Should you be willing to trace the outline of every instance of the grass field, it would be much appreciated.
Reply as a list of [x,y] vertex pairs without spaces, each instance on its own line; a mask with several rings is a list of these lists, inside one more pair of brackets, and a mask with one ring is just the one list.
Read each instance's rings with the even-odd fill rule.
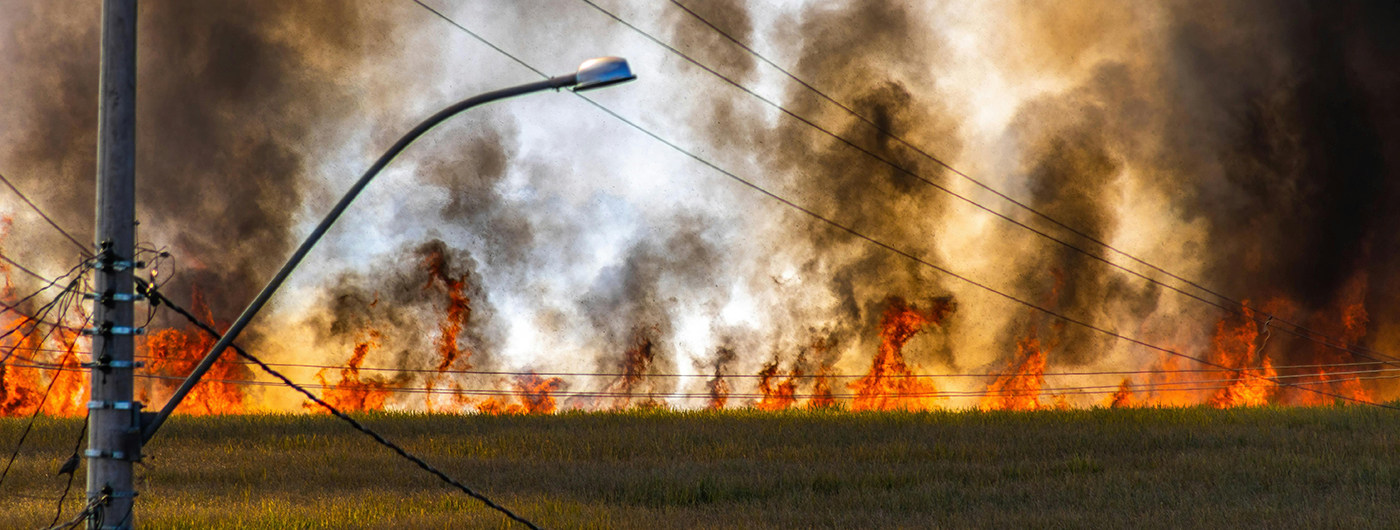
[[[844,413],[675,412],[570,413],[552,416],[467,416],[380,414],[364,416],[366,422],[449,473],[544,526],[558,528],[1400,528],[1400,413],[1371,407],[1235,409],[1128,409],[1033,412]],[[148,449],[147,462],[139,468],[138,525],[142,528],[511,528],[506,520],[328,416],[255,415],[172,419]],[[0,528],[38,528],[52,520],[55,501],[32,497],[57,497],[65,480],[53,476],[77,437],[79,420],[41,419],[0,493]],[[24,421],[0,419],[0,442],[8,455]],[[82,500],[72,499],[66,513],[75,513]],[[80,472],[74,492],[82,497]]]

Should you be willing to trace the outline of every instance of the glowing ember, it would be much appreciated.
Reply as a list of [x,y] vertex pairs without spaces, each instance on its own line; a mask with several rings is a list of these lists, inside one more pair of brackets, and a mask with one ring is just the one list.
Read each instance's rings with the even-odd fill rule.
[[952,298],[934,300],[931,308],[922,311],[897,297],[890,297],[880,325],[881,343],[868,373],[848,386],[857,392],[851,406],[852,410],[926,410],[936,407],[937,389],[932,382],[916,376],[903,357],[903,346],[916,334],[930,325],[937,325],[956,308]]

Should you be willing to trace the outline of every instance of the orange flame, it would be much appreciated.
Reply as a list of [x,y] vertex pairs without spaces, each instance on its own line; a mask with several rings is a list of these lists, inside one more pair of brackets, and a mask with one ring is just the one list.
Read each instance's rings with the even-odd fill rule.
[[1127,408],[1135,406],[1134,393],[1132,389],[1132,379],[1126,376],[1121,382],[1117,391],[1110,395],[1107,401],[1107,406],[1111,408]]
[[917,377],[904,359],[902,348],[913,336],[930,325],[937,325],[955,309],[955,303],[949,298],[936,300],[928,311],[922,311],[897,297],[890,297],[880,325],[881,343],[868,374],[848,385],[857,392],[852,404],[852,410],[926,410],[936,407],[937,389],[931,381]]
[[[644,334],[639,334],[635,340],[633,346],[626,351],[620,367],[622,372],[621,378],[608,387],[607,393],[618,394],[614,399],[613,408],[618,409],[624,409],[632,405],[633,396],[639,389],[655,357],[655,353],[652,340]],[[649,398],[640,406],[658,406],[654,399]]]
[[556,402],[552,394],[563,387],[563,380],[557,377],[544,378],[532,373],[516,377],[514,383],[516,393],[523,405],[524,413],[545,414],[553,414],[556,409]]
[[1350,374],[1337,372],[1355,372],[1376,367],[1355,364],[1364,360],[1347,351],[1357,349],[1359,340],[1366,335],[1369,316],[1364,306],[1364,301],[1369,277],[1363,272],[1351,279],[1338,295],[1335,304],[1335,319],[1328,318],[1326,313],[1314,317],[1308,326],[1338,340],[1321,339],[1314,349],[1312,362],[1318,364],[1352,364],[1352,366],[1330,366],[1318,368],[1312,376],[1295,379],[1299,386],[1320,391],[1315,392],[1289,387],[1286,393],[1286,402],[1299,405],[1320,405],[1343,401],[1327,394],[1332,394],[1364,402],[1374,402],[1371,391],[1365,387],[1359,378],[1361,374]]
[[[1268,357],[1257,355],[1257,340],[1259,333],[1254,313],[1244,301],[1244,316],[1224,319],[1217,323],[1217,329],[1212,343],[1213,347],[1207,358],[1213,363],[1234,369],[1223,374],[1229,384],[1212,395],[1207,402],[1211,405],[1219,408],[1267,405],[1277,389],[1276,374]],[[1231,325],[1231,320],[1237,324]]]
[[[166,378],[151,379],[148,385],[139,390],[140,401],[168,398],[199,363],[216,341],[192,324],[182,329],[169,328],[151,332],[138,342],[138,353],[146,358],[146,369],[149,373]],[[252,375],[247,366],[237,361],[232,351],[225,351],[176,409],[177,413],[197,415],[232,414],[245,412],[245,390],[240,382],[250,380]],[[205,322],[215,322],[201,293],[196,287],[192,292],[192,309],[197,315],[202,313]],[[226,328],[227,324],[215,323],[218,328]]]
[[43,405],[43,413],[54,416],[73,417],[85,414],[89,391],[88,376],[76,354],[79,336],[76,331],[60,328],[55,331],[56,341],[63,346],[57,364],[61,365],[61,370],[52,371],[50,396]]
[[[996,410],[1036,410],[1042,408],[1039,398],[1044,382],[1044,372],[1047,362],[1045,353],[1039,340],[1032,334],[1017,341],[1017,355],[1012,366],[987,387],[987,396],[982,403],[984,408]],[[1056,408],[1067,408],[1068,404],[1063,396],[1056,396]]]
[[[423,289],[430,289],[441,282],[448,296],[448,304],[439,327],[439,334],[436,344],[439,359],[436,368],[438,374],[430,379],[427,384],[429,391],[424,394],[426,410],[431,411],[442,407],[442,403],[436,403],[434,390],[445,376],[445,372],[453,367],[454,363],[461,365],[462,369],[471,369],[468,359],[472,353],[457,346],[465,323],[471,316],[470,300],[464,293],[468,278],[464,275],[454,278],[448,274],[446,257],[440,252],[435,250],[424,256],[424,265],[428,273],[428,280]],[[458,394],[452,394],[452,405],[459,409],[471,401]]]
[[762,394],[762,399],[755,406],[760,410],[769,411],[784,410],[793,406],[796,402],[795,394],[796,390],[796,380],[800,375],[800,371],[795,370],[781,382],[774,383],[779,376],[778,361],[773,361],[765,366],[759,373],[759,389]]
[[[357,344],[350,359],[340,373],[341,377],[339,382],[333,385],[327,383],[323,370],[317,373],[316,377],[325,388],[321,397],[325,402],[343,411],[356,412],[382,410],[387,399],[393,393],[389,383],[380,379],[361,379],[360,369],[370,349],[379,347],[379,333],[371,329],[368,333],[369,340]],[[306,408],[320,412],[325,410],[313,404],[307,403]]]

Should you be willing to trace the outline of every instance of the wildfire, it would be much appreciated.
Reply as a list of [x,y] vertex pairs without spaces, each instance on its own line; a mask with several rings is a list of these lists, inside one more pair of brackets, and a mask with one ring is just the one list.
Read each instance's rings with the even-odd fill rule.
[[1297,405],[1317,405],[1330,404],[1338,400],[1327,393],[1365,402],[1373,402],[1374,398],[1356,373],[1347,374],[1338,372],[1355,372],[1376,367],[1357,364],[1364,361],[1346,350],[1354,350],[1361,338],[1365,336],[1370,317],[1363,304],[1368,283],[1368,276],[1363,273],[1352,278],[1338,295],[1331,311],[1314,315],[1308,326],[1336,339],[1332,341],[1318,336],[1319,342],[1312,349],[1311,362],[1315,364],[1335,365],[1318,367],[1313,374],[1295,379],[1299,386],[1320,391],[1327,394],[1292,388],[1286,389],[1286,402]]
[[1215,393],[1206,402],[1217,407],[1261,406],[1269,403],[1271,397],[1278,387],[1274,379],[1277,374],[1268,358],[1257,353],[1258,327],[1254,318],[1255,313],[1249,309],[1246,301],[1243,316],[1223,319],[1219,323],[1212,343],[1213,347],[1208,359],[1215,364],[1227,366],[1233,370],[1223,374],[1229,384]]
[[713,378],[707,381],[706,386],[710,396],[707,408],[718,410],[725,408],[731,390],[728,382],[724,379],[723,372],[724,365],[736,358],[736,353],[731,348],[720,348],[717,352]]
[[[1044,381],[1044,372],[1047,362],[1045,352],[1037,338],[1032,334],[1017,341],[1017,354],[1014,363],[1006,373],[1000,376],[987,387],[987,395],[982,403],[984,408],[996,410],[1034,410],[1042,408],[1039,398]],[[1057,397],[1056,408],[1066,408],[1069,404],[1061,397]]]
[[[143,389],[140,400],[165,399],[182,383],[180,379],[190,374],[214,343],[213,339],[198,329],[191,326],[183,329],[168,328],[153,332],[146,337],[141,348],[150,373],[169,377],[173,379],[152,379],[150,387]],[[244,387],[237,382],[248,380],[251,374],[245,365],[236,362],[230,351],[214,363],[198,385],[194,387],[177,408],[177,412],[194,415],[233,414],[244,412]]]
[[936,406],[937,394],[936,386],[930,381],[916,377],[914,372],[907,364],[903,356],[903,346],[916,334],[931,325],[937,325],[956,308],[952,298],[936,299],[930,308],[922,311],[898,297],[890,297],[880,325],[881,343],[867,375],[848,385],[857,392],[851,406],[852,410],[927,410]]
[[823,365],[814,376],[812,394],[807,403],[807,409],[821,409],[833,407],[836,403],[830,384],[831,366]]
[[[27,416],[37,411],[54,416],[77,416],[84,413],[88,390],[87,379],[77,355],[80,340],[84,340],[74,330],[62,327],[50,327],[14,309],[3,309],[0,313],[0,417]],[[9,264],[0,262],[0,274],[3,278],[3,286],[0,290],[0,299],[6,308],[13,307],[17,302]],[[6,240],[14,220],[7,215],[0,218],[0,242]],[[58,370],[35,367],[40,364],[57,365]],[[63,319],[61,314],[51,318]]]
[[[327,403],[343,411],[349,412],[382,410],[386,400],[393,390],[388,382],[380,379],[361,379],[360,368],[371,349],[379,347],[379,332],[370,329],[368,340],[356,344],[352,354],[345,367],[340,370],[340,381],[332,385],[327,383],[323,369],[315,375],[325,389],[322,394],[322,399]],[[312,404],[305,404],[306,408],[320,412],[324,410]]]
[[778,361],[773,361],[765,366],[759,373],[759,389],[762,394],[762,398],[755,406],[760,410],[769,411],[784,410],[796,404],[796,390],[797,380],[801,375],[800,371],[795,370],[780,382],[775,381],[779,378]]
[[[607,394],[615,394],[613,402],[613,409],[624,409],[632,405],[633,400],[654,360],[655,355],[654,346],[652,340],[644,334],[639,334],[630,348],[626,351],[620,367],[622,373],[618,380],[608,387]],[[649,398],[642,406],[654,406],[658,404],[653,400]]]
[[[466,296],[467,276],[463,275],[454,278],[449,274],[447,260],[444,254],[438,248],[424,255],[424,266],[428,273],[428,280],[423,289],[428,290],[441,283],[448,296],[448,303],[442,320],[439,325],[439,335],[436,342],[438,357],[436,368],[437,374],[428,381],[428,390],[425,394],[425,405],[427,412],[441,408],[444,404],[437,401],[434,391],[446,376],[446,372],[456,364],[463,369],[471,369],[469,359],[472,353],[459,347],[459,339],[464,326],[471,314],[470,299]],[[470,399],[466,399],[461,394],[453,393],[451,405],[458,410],[470,403]]]
[[516,377],[512,383],[515,394],[520,403],[506,403],[494,398],[489,398],[476,405],[477,413],[488,414],[551,414],[556,412],[556,400],[552,394],[565,386],[563,380],[557,377],[544,378],[532,372]]
[[1118,389],[1107,399],[1107,406],[1111,408],[1126,408],[1135,406],[1134,393],[1132,389],[1132,378],[1125,377],[1120,384]]

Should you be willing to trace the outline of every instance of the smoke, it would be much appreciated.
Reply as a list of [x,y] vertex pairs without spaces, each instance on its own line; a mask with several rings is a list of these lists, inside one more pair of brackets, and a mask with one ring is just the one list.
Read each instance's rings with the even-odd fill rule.
[[[856,1],[773,4],[730,0],[692,5],[697,13],[875,123],[867,124],[792,82],[672,5],[620,8],[617,12],[699,60],[857,145],[853,148],[761,104],[577,4],[561,1],[547,24],[527,8],[462,6],[445,11],[506,49],[551,72],[593,55],[627,55],[642,80],[597,96],[624,114],[783,196],[877,239],[1030,302],[1202,358],[1224,313],[1121,272],[972,208],[905,173],[914,173],[1130,268],[1142,268],[974,188],[894,138],[898,136],[1076,229],[1257,308],[1287,308],[1287,318],[1374,348],[1400,348],[1399,308],[1387,295],[1400,287],[1400,240],[1393,201],[1400,198],[1400,105],[1396,101],[1400,9],[1384,2],[1212,2],[1185,0],[1150,4]],[[918,304],[951,296],[957,307],[935,330],[914,335],[902,350],[913,372],[945,373],[1007,366],[1026,337],[1039,339],[1048,366],[1139,369],[1162,361],[1157,354],[1034,313],[751,194],[566,96],[551,96],[521,106],[485,108],[433,131],[376,183],[313,259],[278,321],[263,323],[261,346],[279,354],[341,363],[371,328],[381,335],[367,365],[434,368],[456,280],[471,310],[457,313],[459,367],[617,372],[628,377],[568,381],[572,390],[624,390],[641,402],[650,392],[749,393],[754,382],[721,376],[756,373],[769,363],[806,374],[862,372],[879,349],[879,323],[893,296]],[[180,273],[171,290],[199,287],[219,319],[231,319],[369,156],[445,101],[529,76],[409,2],[243,2],[219,5],[147,0],[141,13],[138,154],[141,237],[175,253]],[[17,2],[3,6],[0,66],[12,73],[0,87],[0,168],[81,238],[90,238],[97,65],[97,9]],[[6,249],[25,249],[14,257],[56,268],[72,255],[21,217]],[[1333,358],[1311,343],[1275,334],[1266,351],[1278,365]],[[683,380],[648,377],[677,370],[698,376]]]
[[[291,3],[264,1],[213,4],[153,0],[142,2],[138,20],[137,187],[141,239],[168,246],[184,260],[180,281],[171,284],[175,298],[189,300],[187,286],[199,285],[214,314],[231,319],[278,266],[291,247],[295,217],[306,199],[305,184],[328,143],[336,141],[334,118],[347,119],[364,111],[356,78],[385,56],[387,42],[375,37],[391,27],[360,3],[321,1]],[[7,62],[17,66],[6,79],[2,116],[6,126],[5,166],[19,187],[37,192],[37,199],[82,240],[91,240],[100,16],[97,2],[78,7],[51,3],[8,3]]]

